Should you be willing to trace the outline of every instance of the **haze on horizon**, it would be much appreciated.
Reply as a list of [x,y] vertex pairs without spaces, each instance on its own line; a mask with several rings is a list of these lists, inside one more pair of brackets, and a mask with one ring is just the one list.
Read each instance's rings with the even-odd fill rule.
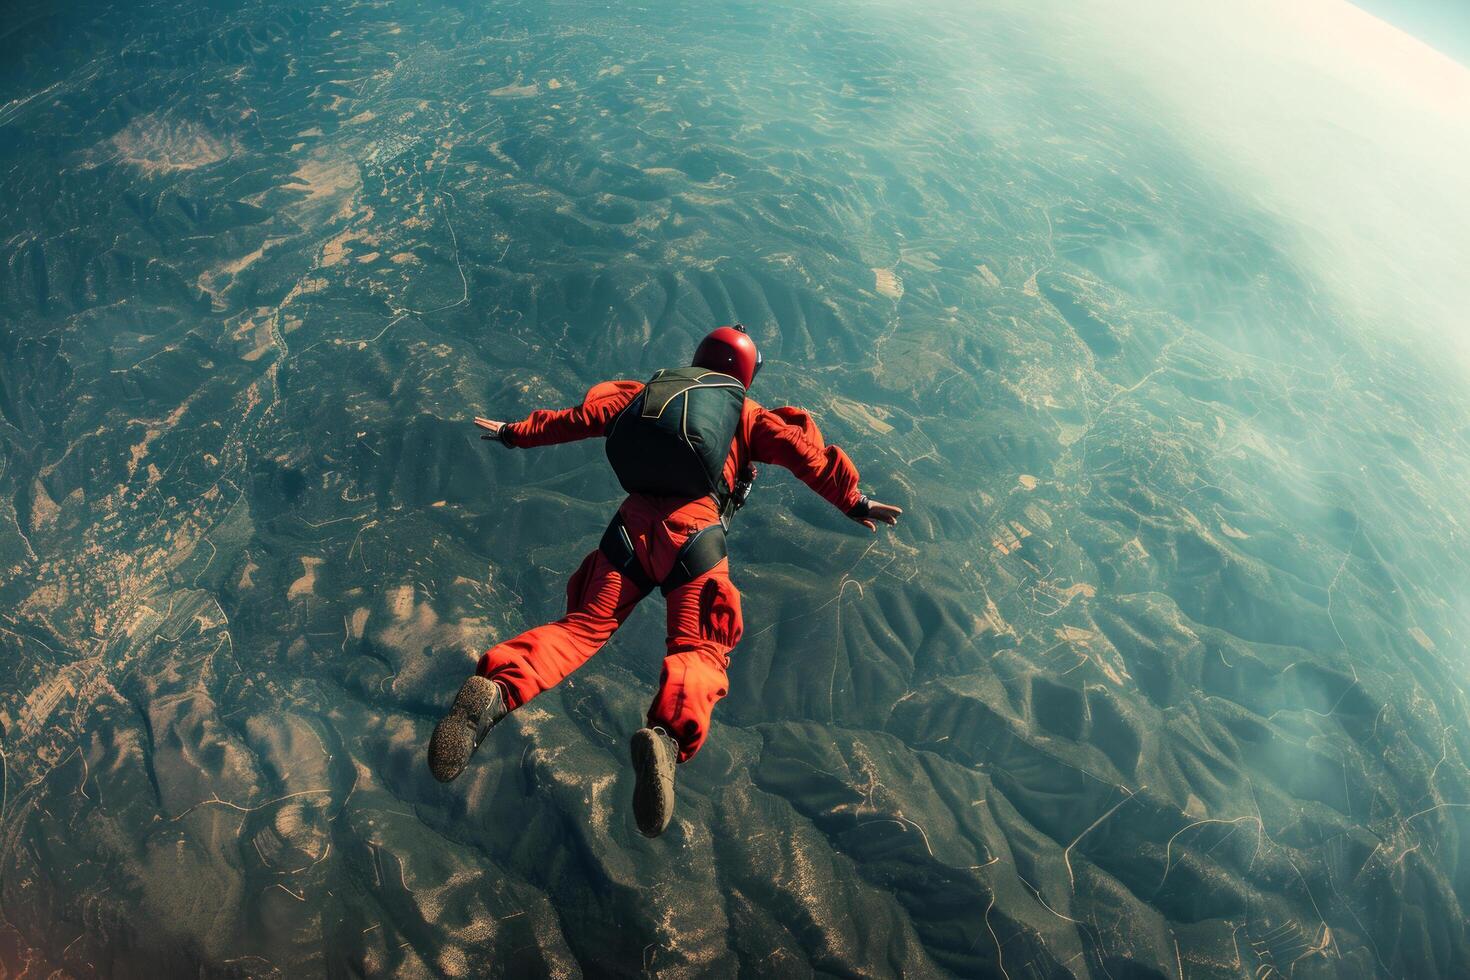
[[1420,343],[1451,344],[1470,370],[1470,233],[1470,68],[1346,0],[1236,0],[1212,4],[1179,4],[1161,0],[1108,0],[1088,5],[1034,4],[1038,18],[1060,16],[1063,6],[1080,21],[1077,31],[1039,33],[1083,78],[1171,131],[1200,164],[1235,188],[1240,197],[1286,220],[1302,255],[1354,313],[1371,312],[1370,328],[1388,337],[1411,336]]

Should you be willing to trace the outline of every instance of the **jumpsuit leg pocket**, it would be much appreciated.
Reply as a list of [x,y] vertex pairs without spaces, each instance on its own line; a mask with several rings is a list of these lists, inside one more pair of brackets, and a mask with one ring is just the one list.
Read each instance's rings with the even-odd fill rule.
[[[739,593],[728,579],[722,576],[714,576],[707,579],[700,588],[699,599],[699,627],[701,639],[713,641],[727,650],[738,643],[743,632]],[[728,665],[729,658],[727,652],[725,658]]]

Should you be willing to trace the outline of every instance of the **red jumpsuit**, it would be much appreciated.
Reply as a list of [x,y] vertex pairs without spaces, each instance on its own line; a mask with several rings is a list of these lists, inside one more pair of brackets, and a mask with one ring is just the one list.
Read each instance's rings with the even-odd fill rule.
[[[681,763],[694,755],[705,741],[714,704],[727,693],[728,655],[743,633],[739,594],[729,577],[728,558],[667,596],[667,640],[659,690],[647,714],[647,725],[661,727],[679,743]],[[535,627],[488,650],[479,661],[478,673],[502,683],[512,710],[562,681],[603,646],[642,598],[639,588],[617,571],[599,550],[588,554],[567,584],[567,614],[555,622]],[[844,513],[858,503],[858,470],[840,447],[827,446],[807,413],[789,406],[768,411],[748,399],[723,472],[730,486],[750,462],[782,465]],[[693,533],[718,521],[718,509],[710,496],[692,500],[632,494],[619,507],[642,568],[654,582],[665,579],[680,548]],[[643,382],[611,381],[592,387],[579,407],[559,411],[541,410],[509,426],[509,444],[518,447],[543,446],[603,435],[610,420],[642,391]]]

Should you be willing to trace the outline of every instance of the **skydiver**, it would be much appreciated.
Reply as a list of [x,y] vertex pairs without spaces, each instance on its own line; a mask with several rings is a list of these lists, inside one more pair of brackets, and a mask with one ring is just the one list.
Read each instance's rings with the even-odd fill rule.
[[876,533],[878,524],[895,525],[903,510],[861,494],[857,469],[841,448],[826,445],[808,413],[793,407],[766,409],[746,396],[763,360],[742,324],[715,328],[698,346],[690,367],[660,370],[648,382],[610,381],[594,385],[577,408],[536,411],[519,423],[476,418],[483,438],[522,449],[605,436],[608,459],[627,495],[600,541],[568,581],[566,616],[500,643],[485,652],[430,737],[427,762],[434,777],[444,783],[458,776],[490,729],[510,712],[557,684],[597,652],[647,593],[660,587],[667,604],[666,651],[657,694],[630,746],[635,773],[634,814],[639,832],[651,838],[663,833],[673,814],[675,763],[688,761],[705,742],[714,705],[726,694],[729,653],[743,634],[740,597],[730,578],[725,538],[731,518],[748,496],[759,462],[783,466],[854,521]]

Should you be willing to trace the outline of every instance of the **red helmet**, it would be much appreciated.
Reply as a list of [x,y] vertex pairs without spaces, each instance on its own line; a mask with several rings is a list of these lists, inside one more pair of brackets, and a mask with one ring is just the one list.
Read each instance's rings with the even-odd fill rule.
[[762,358],[753,340],[749,337],[743,324],[738,323],[731,326],[721,326],[709,333],[700,343],[693,357],[692,365],[727,374],[737,379],[748,389],[751,385],[762,363]]

